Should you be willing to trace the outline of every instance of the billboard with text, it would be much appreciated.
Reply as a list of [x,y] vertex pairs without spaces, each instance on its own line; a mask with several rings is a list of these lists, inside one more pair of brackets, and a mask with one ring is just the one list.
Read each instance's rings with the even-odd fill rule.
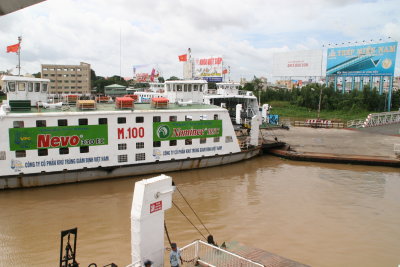
[[371,44],[358,46],[331,48],[327,49],[327,68],[326,75],[357,76],[372,76],[376,75],[389,76],[393,76],[395,68],[396,55],[397,49],[397,42],[391,42],[387,43]]
[[223,62],[222,57],[218,56],[214,56],[216,57],[199,58],[195,58],[194,61],[194,76],[195,78],[207,80],[209,82],[222,82],[223,78]]
[[322,76],[322,58],[323,54],[322,50],[307,50],[305,51],[294,51],[282,53],[277,53],[273,55],[273,76],[278,77],[293,77]]

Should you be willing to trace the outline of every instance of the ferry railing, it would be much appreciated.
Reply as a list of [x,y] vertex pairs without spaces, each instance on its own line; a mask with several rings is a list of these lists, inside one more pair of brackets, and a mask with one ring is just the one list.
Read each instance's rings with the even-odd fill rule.
[[142,266],[141,261],[140,259],[139,261],[137,261],[126,266],[127,267],[141,267]]
[[181,249],[181,256],[184,262],[183,266],[191,266],[198,265],[202,266],[219,267],[229,267],[233,266],[250,267],[264,267],[264,265],[245,258],[239,255],[209,244],[201,240],[197,240],[182,248]]

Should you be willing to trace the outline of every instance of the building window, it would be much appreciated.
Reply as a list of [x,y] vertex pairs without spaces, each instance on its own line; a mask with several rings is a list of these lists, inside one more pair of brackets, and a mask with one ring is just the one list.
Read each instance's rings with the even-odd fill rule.
[[8,89],[8,91],[13,92],[15,92],[15,86],[16,86],[15,82],[9,82],[7,83]]
[[169,143],[170,146],[176,146],[177,144],[177,140],[170,140]]
[[192,139],[185,139],[185,145],[192,145]]
[[215,143],[220,142],[220,137],[214,137],[214,141]]
[[86,118],[82,118],[78,120],[78,124],[81,125],[88,125],[88,119]]
[[22,82],[18,83],[18,91],[25,91],[26,89],[26,84],[24,83],[20,83]]
[[153,147],[161,147],[161,141],[154,141],[153,143]]
[[36,92],[40,92],[40,83],[35,83],[34,86],[34,91]]
[[127,144],[125,143],[121,143],[119,144],[118,145],[118,150],[126,150],[127,148]]
[[28,92],[33,92],[33,83],[28,83]]
[[218,114],[214,114],[214,120],[218,120]]
[[125,153],[125,155],[118,155],[118,162],[120,163],[127,162],[128,161],[128,157]]
[[82,146],[84,147],[80,147],[80,153],[89,153],[89,146]]
[[205,115],[200,115],[200,120],[207,120],[207,117],[209,116]]
[[36,127],[46,127],[46,120],[36,120]]
[[24,121],[13,121],[13,128],[24,128]]
[[59,154],[63,155],[64,154],[69,154],[69,148],[67,147],[63,147],[59,149]]
[[144,161],[145,159],[145,153],[139,153],[135,155],[135,160],[138,161]]
[[144,121],[144,117],[136,117],[136,123],[143,123]]
[[207,139],[205,138],[200,138],[200,144],[205,144]]
[[117,122],[118,120],[118,124],[125,124],[126,122],[126,117],[118,117]]
[[107,118],[99,118],[99,124],[107,124]]
[[62,119],[58,120],[58,126],[68,126],[68,121],[65,119]]
[[233,140],[232,136],[226,136],[225,139],[225,143],[229,143],[234,141]]
[[17,150],[16,153],[16,158],[19,158],[26,157],[26,150]]
[[186,115],[185,117],[185,121],[192,121],[192,116],[190,115]]
[[153,122],[161,122],[161,116],[153,116]]
[[38,156],[47,156],[48,154],[48,149],[38,149]]
[[136,145],[136,149],[140,149],[144,148],[144,142],[137,142]]
[[176,122],[177,120],[177,116],[170,116],[169,119],[170,122]]

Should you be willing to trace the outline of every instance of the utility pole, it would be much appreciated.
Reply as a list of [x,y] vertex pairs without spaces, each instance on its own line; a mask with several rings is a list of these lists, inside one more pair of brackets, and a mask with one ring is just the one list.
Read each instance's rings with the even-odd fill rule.
[[318,111],[317,117],[319,120],[320,114],[321,103],[322,93],[322,86],[321,86],[319,98]]
[[21,69],[20,57],[21,49],[21,44],[22,38],[20,35],[18,38],[19,43],[17,55],[18,55],[18,66],[17,64],[18,72],[18,76],[22,76],[20,75]]

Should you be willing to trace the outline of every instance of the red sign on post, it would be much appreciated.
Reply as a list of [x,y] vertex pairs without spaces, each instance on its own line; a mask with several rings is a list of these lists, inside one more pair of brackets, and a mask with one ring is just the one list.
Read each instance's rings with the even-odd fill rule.
[[150,204],[150,213],[152,213],[162,210],[162,201],[160,201]]

